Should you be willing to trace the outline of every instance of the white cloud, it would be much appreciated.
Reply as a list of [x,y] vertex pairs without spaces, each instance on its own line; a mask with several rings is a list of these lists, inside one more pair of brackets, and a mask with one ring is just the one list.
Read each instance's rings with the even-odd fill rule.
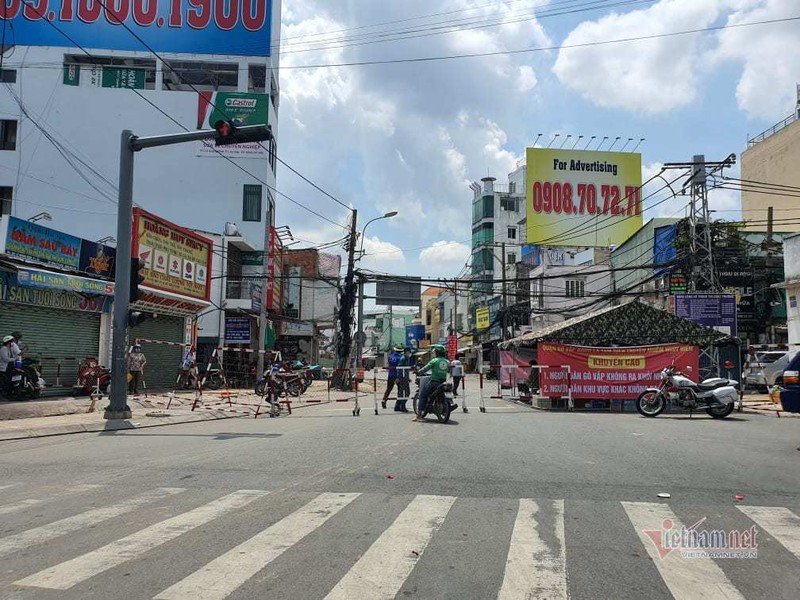
[[393,268],[405,265],[406,259],[405,254],[401,248],[393,243],[382,240],[377,236],[364,238],[364,254],[359,262],[359,266],[368,269],[386,272],[391,272]]
[[538,82],[536,75],[532,67],[528,65],[523,65],[518,68],[518,72],[516,84],[518,91],[523,92],[527,92],[533,90],[536,86]]
[[[800,78],[800,28],[796,20],[783,23],[726,29],[718,34],[719,46],[712,54],[714,67],[724,60],[740,62],[744,67],[736,89],[736,96],[739,107],[751,116],[776,121],[791,112],[795,102],[795,84]],[[758,22],[797,16],[797,3],[784,0],[743,0],[735,3],[740,8],[728,16],[727,24],[733,24]]]
[[436,242],[431,246],[424,249],[420,252],[419,259],[423,269],[428,272],[433,274],[454,276],[463,268],[470,254],[470,246],[456,241],[447,241],[441,240]]
[[[582,48],[562,48],[552,70],[563,84],[579,92],[587,99],[597,105],[608,108],[621,108],[639,114],[658,114],[689,105],[697,98],[699,59],[702,34],[694,34],[624,43],[603,45]],[[563,45],[567,46],[632,37],[648,36],[707,27],[718,18],[723,0],[662,0],[649,8],[622,13],[613,12],[595,21],[586,21],[577,26],[564,40]]]

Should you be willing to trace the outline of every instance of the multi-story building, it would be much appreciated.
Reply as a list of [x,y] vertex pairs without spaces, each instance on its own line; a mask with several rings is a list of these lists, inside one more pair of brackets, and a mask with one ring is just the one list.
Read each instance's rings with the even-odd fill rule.
[[747,228],[762,231],[766,229],[767,207],[773,207],[773,231],[790,233],[800,231],[800,205],[797,198],[800,187],[800,171],[797,167],[800,162],[800,85],[799,83],[797,107],[794,112],[762,133],[747,140],[747,147],[741,155],[741,178],[743,219],[750,222]]
[[[277,134],[278,104],[277,58],[271,53],[279,41],[281,0],[256,0],[248,4],[230,3],[230,10],[204,14],[186,2],[137,4],[124,2],[105,7],[100,3],[64,3],[61,10],[43,14],[25,3],[14,4],[4,14],[9,34],[4,43],[0,74],[4,89],[0,101],[0,214],[25,220],[47,215],[54,228],[88,240],[109,240],[116,232],[120,136],[123,129],[144,136],[212,128],[220,120],[249,124],[269,124]],[[274,222],[277,139],[269,142],[215,148],[212,142],[195,142],[150,149],[137,153],[134,177],[134,201],[137,206],[182,228],[216,233],[213,254],[231,256],[237,251],[263,250]],[[149,288],[139,308],[159,316],[131,332],[137,337],[175,343],[151,348],[148,363],[155,365],[156,354],[172,379],[180,360],[180,344],[192,338],[186,318],[207,310],[215,311],[214,303],[186,296],[177,291]],[[238,236],[224,236],[226,223],[235,223]],[[207,322],[205,334],[220,339],[219,324],[214,331]],[[189,262],[204,270],[213,268],[211,261]],[[226,258],[226,268],[231,265],[233,275],[239,267]]]

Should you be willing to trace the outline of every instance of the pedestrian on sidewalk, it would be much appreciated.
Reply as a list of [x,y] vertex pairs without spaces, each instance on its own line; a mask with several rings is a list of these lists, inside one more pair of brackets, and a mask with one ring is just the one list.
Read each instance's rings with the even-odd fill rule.
[[409,412],[405,405],[410,395],[410,372],[413,365],[412,350],[410,347],[405,347],[403,356],[398,364],[397,373],[397,399],[395,405],[394,410],[400,412]]
[[143,369],[146,364],[146,358],[141,349],[141,346],[138,342],[134,344],[132,351],[128,357],[128,370],[131,377],[129,384],[129,392],[135,395],[139,395],[139,387],[142,377]]
[[462,380],[463,376],[463,365],[459,359],[459,355],[456,355],[455,359],[451,362],[451,374],[453,378],[453,390],[454,396],[458,396],[458,390]]
[[8,365],[14,361],[13,354],[11,346],[14,341],[13,336],[7,335],[2,340],[2,346],[0,346],[0,390],[4,396],[10,394],[10,380],[8,379],[9,373]]
[[397,379],[397,367],[402,357],[403,347],[398,345],[393,348],[387,359],[388,373],[388,377],[387,386],[382,399],[382,408],[386,408],[390,394],[394,387]]
[[190,387],[193,376],[196,381],[197,376],[196,357],[195,347],[191,345],[187,345],[183,356],[181,360],[180,371],[178,382],[178,387]]

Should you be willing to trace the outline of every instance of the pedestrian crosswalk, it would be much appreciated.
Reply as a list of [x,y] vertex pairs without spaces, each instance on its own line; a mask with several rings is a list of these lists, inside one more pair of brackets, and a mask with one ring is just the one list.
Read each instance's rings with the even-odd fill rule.
[[[484,581],[498,600],[614,597],[619,599],[640,597],[636,590],[614,589],[614,582],[595,582],[586,590],[586,577],[574,577],[578,570],[595,569],[599,579],[619,568],[639,568],[641,578],[655,578],[657,589],[676,599],[796,598],[800,565],[800,504],[789,507],[742,505],[707,508],[639,501],[607,502],[593,506],[593,527],[618,531],[619,547],[608,548],[605,541],[592,548],[592,532],[573,530],[570,520],[585,523],[585,504],[562,499],[518,498],[476,498],[435,495],[388,496],[375,493],[326,491],[319,493],[248,489],[216,491],[170,487],[143,489],[128,497],[100,502],[108,490],[97,484],[76,485],[46,496],[23,498],[25,485],[6,484],[19,494],[6,513],[20,515],[49,506],[48,522],[20,519],[19,531],[8,518],[0,531],[0,597],[87,598],[124,597],[163,600],[222,600],[228,598],[273,598],[379,599],[415,596],[421,581],[432,581],[418,597],[483,598],[470,591],[470,582],[457,580],[451,573],[466,573]],[[770,562],[770,584],[759,597],[757,584],[741,592],[741,561],[721,559],[715,552],[732,552],[744,548],[753,552],[746,557]],[[715,543],[698,549],[692,543],[703,536]],[[85,494],[94,494],[90,509],[82,510]],[[58,506],[65,497],[79,497],[79,501]],[[500,556],[485,556],[490,548],[502,549]]]

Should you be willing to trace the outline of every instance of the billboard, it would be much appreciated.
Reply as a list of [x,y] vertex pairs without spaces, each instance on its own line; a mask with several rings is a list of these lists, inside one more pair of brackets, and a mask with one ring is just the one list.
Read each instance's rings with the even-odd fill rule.
[[527,243],[548,246],[595,247],[621,244],[642,226],[641,185],[641,154],[633,153],[540,148],[528,148],[526,152],[527,164],[526,197],[527,215]]
[[[661,371],[672,364],[684,372],[689,366],[696,374],[698,370],[699,352],[697,347],[680,344],[630,347],[589,347],[550,343],[543,343],[538,346],[537,357],[539,365],[548,365],[556,368],[542,370],[540,378],[542,395],[550,397],[567,397],[570,390],[574,399],[636,399],[646,388],[659,386]],[[563,366],[570,366],[569,380],[567,371]]]
[[269,0],[108,0],[102,3],[95,0],[38,0],[32,3],[21,0],[6,0],[4,18],[12,23],[13,44],[21,46],[41,46],[74,47],[79,45],[85,48],[130,51],[146,51],[150,49],[159,52],[248,56],[270,56],[272,4]]
[[251,320],[247,317],[229,317],[225,316],[225,332],[224,336],[226,344],[249,344],[251,340]]
[[[217,92],[205,91],[198,94],[197,129],[214,129],[219,121],[227,121],[239,126],[260,125],[268,125],[268,116],[269,96],[265,94],[238,92]],[[202,140],[199,145],[198,156],[217,156],[221,155],[243,158],[265,158],[268,154],[267,147],[262,143],[256,142],[216,146],[214,140]]]
[[489,328],[490,324],[490,315],[488,306],[484,306],[476,308],[475,312],[476,326],[476,330],[482,333],[485,330]]
[[713,328],[723,333],[733,336],[737,336],[737,304],[735,295],[721,294],[675,294],[675,315],[705,326]]
[[421,324],[414,324],[405,326],[406,336],[405,343],[406,347],[412,348],[413,350],[417,350],[420,346],[421,341],[425,339],[425,326]]
[[421,302],[421,278],[403,278],[403,280],[388,280],[378,279],[376,282],[376,304],[387,306],[408,306],[419,307]]
[[208,301],[210,296],[210,269],[212,241],[197,234],[138,208],[133,208],[133,226],[132,255],[144,262],[144,286],[153,289]]

